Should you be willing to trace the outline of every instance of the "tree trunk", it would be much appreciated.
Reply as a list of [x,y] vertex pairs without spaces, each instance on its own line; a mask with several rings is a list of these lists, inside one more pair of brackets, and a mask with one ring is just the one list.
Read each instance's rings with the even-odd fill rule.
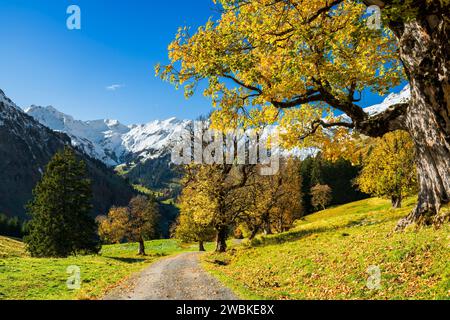
[[[419,10],[415,17],[398,15],[391,16],[388,25],[398,39],[401,58],[411,87],[411,101],[390,108],[385,112],[369,120],[367,129],[360,123],[356,124],[355,129],[363,128],[362,133],[376,137],[393,130],[403,129],[409,132],[414,142],[417,154],[416,159],[420,188],[417,206],[410,215],[400,221],[397,227],[397,231],[401,231],[411,224],[433,224],[440,225],[449,218],[440,213],[441,206],[450,202],[450,84],[449,80],[450,66],[450,25],[448,17],[449,5],[439,1],[415,0],[411,5]],[[362,0],[367,5],[376,5],[383,9],[390,5],[399,6],[394,0]]]
[[282,218],[280,217],[277,224],[278,224],[278,230],[276,231],[280,232],[284,232],[284,222]]
[[270,222],[266,222],[264,226],[264,234],[267,235],[272,235],[273,233],[271,227]]
[[263,215],[263,217],[264,233],[265,235],[269,235],[273,234],[271,227],[270,215],[267,211],[267,213]]
[[402,206],[402,196],[392,196],[391,199],[392,204],[392,208],[396,209],[400,209]]
[[217,230],[216,245],[216,249],[215,251],[219,253],[223,253],[226,252],[227,248],[226,239],[227,241],[228,233],[228,228],[225,226],[219,226],[215,229]]
[[203,241],[199,241],[199,250],[200,252],[204,252],[206,251],[204,246],[204,242]]
[[433,223],[438,224],[442,223],[446,218],[438,214],[442,205],[448,203],[450,199],[450,89],[449,76],[450,66],[449,23],[436,17],[429,16],[419,20],[405,23],[404,28],[400,41],[401,57],[410,81],[411,91],[411,98],[405,120],[407,129],[414,141],[417,155],[416,160],[420,187],[418,205],[410,215],[399,222],[397,229],[402,230],[409,225],[415,223],[428,225]]
[[143,256],[145,256],[146,255],[145,250],[145,246],[144,239],[141,237],[139,240],[139,246],[138,255]]
[[255,238],[259,231],[259,227],[255,227],[252,231],[249,237],[249,240],[253,240]]

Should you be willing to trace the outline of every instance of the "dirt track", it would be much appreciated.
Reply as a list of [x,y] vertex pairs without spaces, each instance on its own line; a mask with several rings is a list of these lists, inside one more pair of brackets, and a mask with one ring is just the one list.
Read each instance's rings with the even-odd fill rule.
[[104,299],[107,300],[234,300],[238,298],[235,295],[202,269],[199,260],[200,253],[184,253],[173,257],[167,258],[156,262],[139,274],[135,276],[126,284],[110,292]]

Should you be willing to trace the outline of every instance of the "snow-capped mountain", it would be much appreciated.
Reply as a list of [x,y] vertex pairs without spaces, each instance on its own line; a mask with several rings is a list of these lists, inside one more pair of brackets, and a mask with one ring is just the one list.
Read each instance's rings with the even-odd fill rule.
[[[365,108],[365,112],[372,116],[376,115],[383,112],[391,106],[397,104],[401,103],[406,102],[410,99],[411,94],[409,85],[407,85],[398,93],[392,93],[386,97],[382,103]],[[344,114],[340,119],[347,122],[351,122],[350,117]]]
[[17,106],[16,106],[14,102],[7,97],[6,96],[2,90],[0,88],[0,104],[4,107],[0,109],[0,127],[5,125],[5,119],[11,118],[15,113],[10,111],[13,110],[22,110]]
[[186,120],[179,120],[175,118],[171,118],[163,121],[158,120],[142,125],[136,125],[130,126],[131,130],[122,136],[122,144],[127,152],[135,156],[138,155],[141,161],[160,157],[162,155],[168,152],[175,140],[178,140],[182,132],[192,121]]
[[6,96],[4,92],[0,89],[0,103],[2,103],[6,106],[4,107],[14,108],[20,110],[20,109],[12,100],[7,97]]
[[[36,184],[42,177],[46,166],[55,153],[71,143],[70,137],[64,133],[55,131],[40,123],[26,113],[21,109],[0,90],[0,212],[13,216],[25,217],[25,204],[31,199],[32,191]],[[106,213],[112,205],[125,205],[135,192],[126,181],[114,174],[114,172],[104,164],[87,156],[76,148],[77,155],[85,161],[88,174],[92,181],[94,214]]]
[[[84,121],[76,120],[71,116],[62,113],[52,107],[44,107],[32,106],[26,109],[26,113],[34,118],[42,124],[53,130],[63,132],[70,136],[73,144],[81,148],[89,155],[104,162],[110,166],[116,166],[129,162],[142,163],[150,159],[155,159],[166,156],[170,151],[172,143],[179,138],[181,131],[189,125],[191,121],[173,118],[162,121],[157,120],[146,124],[125,126],[116,120],[106,120]],[[380,104],[369,107],[365,109],[369,114],[373,115],[382,112],[392,105],[409,99],[411,89],[407,86],[399,93],[390,95]]]
[[387,109],[391,106],[397,104],[405,102],[409,100],[411,95],[410,87],[411,86],[407,85],[398,93],[391,93],[381,104],[375,105],[372,106],[365,109],[365,111],[371,115],[379,114]]
[[138,159],[141,161],[160,157],[175,138],[188,123],[188,121],[181,121],[174,118],[163,121],[154,121],[147,124],[126,126],[115,120],[104,119],[106,120],[84,121],[76,120],[71,116],[60,112],[51,106],[47,107],[32,106],[26,110],[26,113],[34,118],[42,124],[56,131],[64,132],[70,136],[73,144],[81,148],[89,155],[102,161],[110,166],[114,166],[119,165],[131,159]]

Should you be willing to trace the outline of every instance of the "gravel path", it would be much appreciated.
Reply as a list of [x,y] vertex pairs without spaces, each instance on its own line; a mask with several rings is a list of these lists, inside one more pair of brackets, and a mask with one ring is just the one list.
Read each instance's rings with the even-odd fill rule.
[[237,298],[231,291],[202,269],[199,259],[200,253],[184,253],[173,257],[167,258],[156,262],[139,274],[133,277],[125,284],[109,293],[104,299],[107,300],[236,300]]

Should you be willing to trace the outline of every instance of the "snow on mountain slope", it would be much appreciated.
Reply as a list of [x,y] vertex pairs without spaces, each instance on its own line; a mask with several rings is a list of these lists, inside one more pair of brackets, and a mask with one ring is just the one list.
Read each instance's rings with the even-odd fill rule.
[[[18,117],[22,111],[13,101],[6,96],[4,92],[0,89],[0,104],[2,107],[0,110],[0,127],[5,126],[8,121],[8,120],[13,121],[17,121]],[[16,111],[20,111],[21,112],[16,112]]]
[[4,103],[6,106],[11,107],[16,109],[21,110],[13,101],[6,96],[4,92],[0,89],[0,103]]
[[[73,144],[79,146],[89,155],[102,161],[110,166],[116,166],[130,161],[135,162],[144,162],[149,159],[160,158],[168,153],[174,140],[179,138],[180,132],[188,126],[190,121],[186,120],[182,121],[175,118],[162,121],[157,120],[146,124],[126,126],[115,120],[107,120],[84,121],[76,120],[72,117],[60,112],[52,107],[44,107],[32,106],[26,110],[27,114],[33,117],[42,124],[56,131],[64,132],[70,136]],[[410,95],[410,89],[408,85],[399,93],[390,95],[380,104],[369,107],[365,109],[369,114],[373,115],[382,112],[392,105],[407,100]],[[293,154],[303,154],[303,151],[297,151]]]
[[56,131],[64,132],[70,136],[73,144],[80,147],[89,155],[102,161],[111,166],[119,164],[121,158],[127,153],[126,149],[122,146],[122,135],[130,131],[130,128],[115,120],[105,120],[85,121],[75,120],[73,117],[60,112],[51,106],[47,107],[32,106],[25,111],[28,114],[44,125]]
[[14,104],[14,102],[7,97],[6,96],[4,92],[0,89],[0,104],[3,104],[4,106],[0,112],[0,126],[1,126],[5,125],[5,121],[1,119],[6,119],[6,117],[10,117],[15,113],[11,112],[7,112],[10,108],[17,109],[21,110]]
[[172,118],[164,121],[154,121],[147,124],[132,126],[131,130],[122,136],[122,144],[131,154],[138,154],[142,159],[140,160],[146,160],[150,158],[155,158],[160,156],[170,148],[173,142],[179,138],[183,130],[189,125],[190,121],[186,120],[182,121]]
[[187,125],[188,121],[180,121],[174,118],[164,121],[156,121],[143,125],[138,125],[126,126],[115,120],[111,120],[107,119],[103,120],[85,121],[75,120],[73,117],[60,112],[53,107],[46,107],[32,106],[26,110],[26,113],[31,116],[44,125],[56,131],[64,132],[70,136],[73,144],[80,147],[88,154],[106,163],[107,165],[114,166],[121,164],[132,158],[137,158],[141,161],[160,156],[184,127]]
[[369,107],[364,110],[371,115],[379,114],[387,109],[392,105],[408,101],[411,95],[410,89],[410,85],[406,85],[398,94],[394,93],[392,93],[380,104]]

